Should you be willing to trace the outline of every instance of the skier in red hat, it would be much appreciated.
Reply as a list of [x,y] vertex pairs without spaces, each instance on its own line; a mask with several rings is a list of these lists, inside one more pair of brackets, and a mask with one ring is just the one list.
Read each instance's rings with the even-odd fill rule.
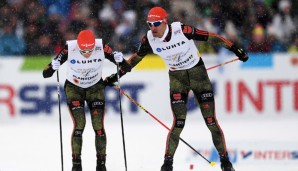
[[[153,53],[158,55],[164,60],[167,65],[169,70],[170,92],[170,100],[174,118],[172,127],[168,135],[164,157],[164,163],[161,168],[161,171],[173,171],[173,158],[179,142],[179,137],[185,125],[187,113],[187,103],[189,90],[192,90],[197,101],[206,124],[211,133],[213,142],[219,154],[222,171],[235,171],[229,159],[223,132],[219,125],[216,115],[215,109],[214,92],[202,58],[194,42],[194,41],[205,41],[211,44],[222,46],[235,53],[239,60],[245,62],[249,59],[246,52],[228,40],[216,34],[187,25],[178,22],[168,23],[166,10],[161,7],[153,7],[149,12],[147,16],[147,23],[150,29],[142,39],[141,43],[137,52],[131,56],[128,61],[132,68],[136,66],[147,54]],[[106,78],[104,81],[111,85],[116,81],[117,76],[115,74]],[[123,72],[120,76],[125,75]]]
[[102,76],[102,71],[104,60],[105,58],[114,63],[115,64],[119,63],[119,64],[126,72],[130,72],[130,67],[123,58],[123,54],[120,52],[113,52],[111,47],[106,44],[104,44],[102,39],[96,39],[92,31],[88,30],[82,30],[78,35],[77,40],[71,40],[67,41],[65,46],[57,56],[46,67],[43,71],[43,77],[46,78],[50,77],[59,69],[61,65],[65,63],[67,68],[67,76],[64,87],[67,103],[73,122],[74,127],[71,139],[73,171],[82,171],[81,157],[82,143],[82,137],[86,122],[85,112],[85,102],[86,100],[91,116],[92,124],[95,134],[95,142],[97,161],[96,171],[106,171],[105,161],[106,163],[106,133],[104,127],[105,105],[105,99],[104,92],[105,86]]

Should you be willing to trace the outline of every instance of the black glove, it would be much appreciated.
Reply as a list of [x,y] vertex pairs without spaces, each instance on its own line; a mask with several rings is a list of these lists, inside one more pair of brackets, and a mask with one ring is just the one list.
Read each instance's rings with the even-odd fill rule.
[[116,85],[112,82],[108,82],[107,80],[104,80],[103,83],[106,88],[106,86],[113,87]]
[[104,79],[103,84],[106,86],[113,87],[117,84],[114,83],[117,82],[117,74],[113,74],[110,76],[105,78],[105,81]]
[[232,45],[230,49],[228,49],[235,53],[236,56],[240,58],[238,59],[244,62],[246,62],[248,60],[248,56],[246,52],[241,48],[239,48],[234,45]]

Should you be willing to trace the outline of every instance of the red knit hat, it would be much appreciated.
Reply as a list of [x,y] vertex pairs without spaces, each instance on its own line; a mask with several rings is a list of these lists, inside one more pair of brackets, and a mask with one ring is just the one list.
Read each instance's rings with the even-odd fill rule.
[[148,12],[147,21],[157,21],[162,20],[166,18],[167,18],[167,14],[166,10],[161,7],[154,7]]
[[93,49],[95,45],[95,38],[93,32],[89,30],[82,30],[79,34],[77,40],[78,45],[81,50],[89,49]]

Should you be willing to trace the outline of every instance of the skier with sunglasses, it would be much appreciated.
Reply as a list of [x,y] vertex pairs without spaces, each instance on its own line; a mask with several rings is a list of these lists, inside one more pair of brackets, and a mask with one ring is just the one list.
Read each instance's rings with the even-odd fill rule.
[[[219,154],[222,171],[235,171],[229,159],[223,132],[219,125],[216,117],[214,95],[210,80],[202,58],[193,40],[200,41],[205,41],[212,44],[222,46],[235,53],[241,61],[246,62],[248,59],[248,55],[243,49],[238,47],[228,40],[214,33],[198,29],[194,27],[177,22],[173,22],[172,24],[168,24],[167,13],[162,7],[153,7],[149,12],[147,16],[147,23],[150,29],[142,39],[138,51],[129,58],[128,62],[133,69],[147,54],[157,54],[164,60],[167,65],[169,70],[170,90],[170,100],[174,118],[172,127],[168,135],[164,157],[164,162],[160,171],[173,171],[173,158],[179,142],[179,137],[185,125],[187,109],[188,92],[192,90],[197,101],[206,124],[211,133],[213,142]],[[111,85],[117,81],[117,74],[113,74],[105,79],[106,84]],[[126,73],[120,72],[120,77]]]

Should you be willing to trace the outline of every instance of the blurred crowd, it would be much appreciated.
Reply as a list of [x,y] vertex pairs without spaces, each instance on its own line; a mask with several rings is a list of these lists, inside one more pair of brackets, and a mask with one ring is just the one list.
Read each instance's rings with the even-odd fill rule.
[[[145,0],[141,1],[135,0],[1,0],[0,5],[0,56],[21,55],[50,55],[57,54],[64,45],[66,40],[76,39],[78,32],[83,29],[88,29],[93,30],[97,37],[102,39],[116,50],[127,54],[135,52],[138,47],[141,36],[147,32],[146,17],[148,11],[154,6],[163,6],[169,13],[169,22],[180,21],[185,24],[189,25],[221,35],[243,47],[249,52],[258,53],[285,52],[298,53],[298,0],[292,0],[184,0]],[[221,50],[206,43],[199,42],[198,46],[201,53],[217,53]]]

